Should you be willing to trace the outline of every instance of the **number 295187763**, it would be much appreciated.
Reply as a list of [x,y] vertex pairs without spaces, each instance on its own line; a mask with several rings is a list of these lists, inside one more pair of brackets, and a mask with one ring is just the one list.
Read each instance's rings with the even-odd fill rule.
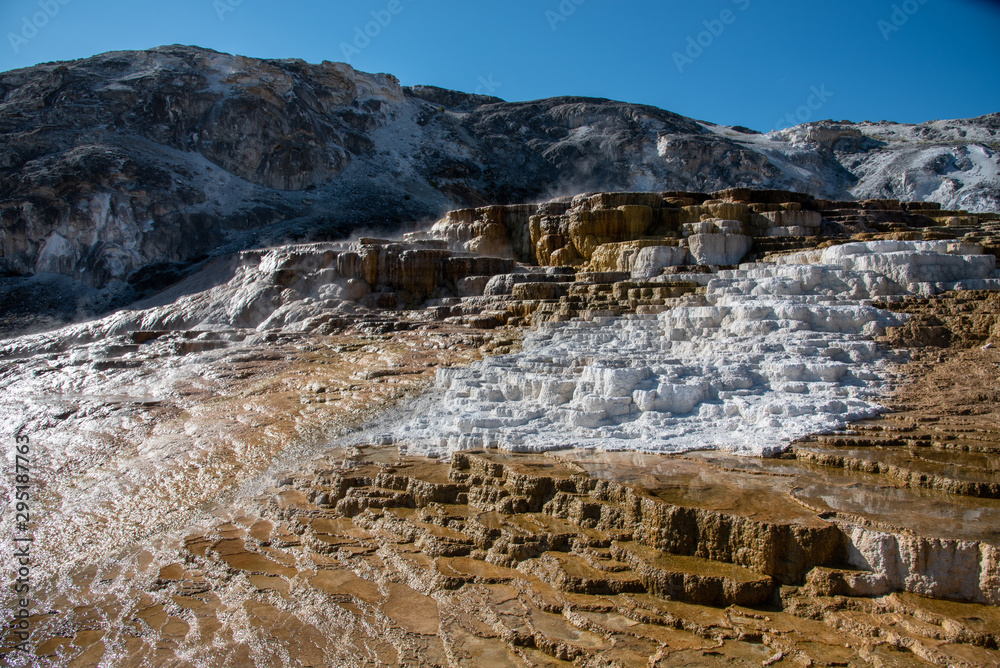
[[31,530],[31,497],[32,493],[31,462],[31,444],[28,436],[16,435],[14,468],[12,472],[14,480],[14,500],[13,565],[15,604],[12,618],[9,624],[10,634],[15,649],[27,652],[31,631],[31,576],[33,536]]

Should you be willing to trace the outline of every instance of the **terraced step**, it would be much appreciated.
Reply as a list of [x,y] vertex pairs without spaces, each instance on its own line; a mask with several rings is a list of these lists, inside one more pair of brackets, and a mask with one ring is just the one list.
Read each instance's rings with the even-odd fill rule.
[[[746,459],[709,451],[682,457],[574,451],[548,455],[467,454],[458,470],[448,463],[400,456],[394,448],[334,450],[306,470],[282,475],[250,515],[222,515],[178,546],[178,562],[152,564],[155,586],[123,614],[131,650],[155,666],[187,651],[194,619],[200,642],[209,643],[228,665],[245,665],[248,641],[268,649],[278,640],[318,665],[347,665],[358,659],[371,665],[458,665],[603,665],[720,666],[792,662],[805,665],[925,665],[928,658],[941,665],[982,666],[1000,664],[998,608],[901,594],[890,577],[832,562],[810,568],[800,586],[777,587],[775,579],[717,558],[716,528],[749,553],[766,552],[797,525],[839,525],[846,535],[877,524],[883,552],[903,535],[884,529],[887,518],[906,519],[909,533],[933,537],[938,526],[954,524],[945,514],[923,523],[908,520],[947,497],[969,521],[964,539],[990,525],[1000,502],[888,487],[899,496],[872,497],[864,522],[847,523],[841,509],[861,496],[886,491],[847,471],[815,475],[815,466],[792,459]],[[95,608],[79,608],[66,635],[80,648],[99,647],[101,639],[88,631],[107,602],[96,592]],[[334,497],[345,499],[390,499],[407,502],[393,507],[368,507],[349,518],[340,514]],[[686,506],[687,525],[667,525],[648,509]],[[713,558],[671,553],[649,544],[657,539],[712,552]],[[740,531],[735,518],[775,526],[777,533],[753,535]],[[941,577],[940,565],[925,551],[927,573],[913,578]],[[929,541],[954,556],[963,551],[937,537]],[[149,629],[160,629],[155,647],[140,642]],[[776,558],[796,558],[786,542]],[[825,500],[829,503],[821,518],[811,509]],[[233,619],[249,640],[233,636]],[[626,492],[636,487],[654,490],[652,495]],[[142,582],[138,574],[122,573],[128,582]],[[644,514],[637,520],[628,514],[636,507]],[[776,526],[777,517],[799,521]],[[43,652],[57,651],[55,640]]]
[[666,554],[636,542],[615,542],[611,553],[633,570],[649,593],[669,599],[705,605],[726,606],[730,605],[753,606],[762,605],[772,597],[777,585],[772,578],[735,565],[689,556]]
[[611,595],[646,592],[646,588],[641,578],[633,571],[609,571],[596,568],[583,556],[569,553],[547,552],[538,557],[520,563],[519,569],[536,576],[560,591],[577,594],[598,595]]
[[812,443],[800,443],[794,446],[795,457],[802,461],[820,465],[884,476],[893,482],[908,487],[921,487],[981,498],[1000,499],[1000,455],[982,453],[976,454],[951,450],[940,450],[925,446],[888,446],[871,443],[866,446],[864,439],[854,438],[855,447],[829,444],[828,439],[819,439]]

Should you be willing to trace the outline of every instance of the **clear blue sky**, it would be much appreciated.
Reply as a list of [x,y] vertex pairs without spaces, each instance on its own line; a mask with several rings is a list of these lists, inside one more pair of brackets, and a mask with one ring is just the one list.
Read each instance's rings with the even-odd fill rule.
[[[142,49],[164,44],[193,44],[242,55],[273,58],[297,57],[312,62],[347,60],[359,70],[394,73],[405,85],[428,84],[468,91],[490,92],[512,102],[561,95],[584,95],[650,104],[700,119],[767,130],[789,124],[780,120],[790,113],[822,118],[916,122],[942,118],[970,117],[1000,111],[1000,3],[983,0],[717,0],[699,2],[615,0],[284,0],[0,0],[0,71],[47,61],[73,59],[111,50]],[[356,34],[367,27],[374,36],[368,44]],[[344,44],[360,49],[345,59]],[[826,99],[811,97],[814,86]],[[385,25],[367,25],[379,17]]]

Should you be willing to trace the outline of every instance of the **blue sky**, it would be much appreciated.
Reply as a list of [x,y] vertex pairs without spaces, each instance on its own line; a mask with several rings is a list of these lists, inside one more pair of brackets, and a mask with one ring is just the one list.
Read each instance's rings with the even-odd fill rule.
[[279,3],[255,0],[0,0],[0,71],[47,61],[73,59],[111,50],[140,49],[171,43],[192,44],[255,57],[345,61],[364,71],[392,72],[406,85],[421,83],[468,91],[487,92],[511,101],[563,95],[584,95],[650,104],[703,120],[768,130],[789,125],[791,120],[843,119],[918,122],[941,118],[969,117],[1000,111],[1000,3],[983,0],[713,0],[702,2],[619,0],[356,0],[287,0]]

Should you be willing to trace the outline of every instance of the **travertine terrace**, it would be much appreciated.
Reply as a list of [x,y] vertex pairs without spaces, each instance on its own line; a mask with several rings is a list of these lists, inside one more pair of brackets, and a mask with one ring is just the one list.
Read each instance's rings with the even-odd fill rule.
[[1000,218],[921,203],[826,201],[784,191],[732,189],[718,192],[592,193],[535,204],[460,210],[406,238],[300,244],[219,256],[182,281],[128,311],[0,343],[3,420],[42,444],[38,579],[45,612],[34,617],[33,658],[4,653],[10,665],[394,665],[669,666],[696,665],[1000,665],[1000,433],[997,428],[1000,327]]

